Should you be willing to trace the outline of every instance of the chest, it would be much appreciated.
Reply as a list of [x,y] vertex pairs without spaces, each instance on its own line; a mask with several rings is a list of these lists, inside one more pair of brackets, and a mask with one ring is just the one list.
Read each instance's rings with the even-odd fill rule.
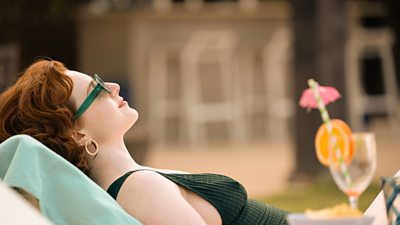
[[184,198],[201,216],[206,222],[209,225],[221,225],[222,223],[222,219],[217,209],[210,203],[208,201],[197,194],[185,188],[174,183],[177,187],[179,191]]
[[[222,224],[232,224],[240,214],[247,201],[247,193],[241,184],[230,178],[222,175],[214,174],[163,174],[163,176],[173,182],[180,188],[182,195],[186,195],[187,201],[191,203],[193,207],[198,207],[195,209],[199,210],[211,207],[217,211],[219,216],[222,220]],[[209,210],[206,212],[214,212]]]

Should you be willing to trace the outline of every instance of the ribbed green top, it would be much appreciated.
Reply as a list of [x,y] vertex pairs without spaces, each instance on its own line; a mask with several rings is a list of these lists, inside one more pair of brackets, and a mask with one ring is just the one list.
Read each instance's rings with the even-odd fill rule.
[[[284,211],[254,200],[247,199],[247,194],[243,186],[238,182],[226,176],[217,174],[210,174],[206,173],[202,174],[168,174],[155,171],[175,183],[190,190],[204,198],[217,209],[222,219],[223,225],[282,225],[287,224],[286,219],[287,213]],[[139,170],[127,172],[111,184],[107,191],[115,200],[123,183],[129,175]]]

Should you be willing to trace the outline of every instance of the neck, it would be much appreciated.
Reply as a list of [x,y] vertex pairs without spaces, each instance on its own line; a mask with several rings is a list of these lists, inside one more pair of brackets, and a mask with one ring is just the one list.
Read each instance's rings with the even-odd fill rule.
[[125,173],[129,171],[134,170],[140,167],[134,160],[130,155],[127,149],[123,140],[111,143],[99,143],[99,149],[98,154],[95,159],[89,159],[89,164],[91,168],[91,176],[94,181],[104,189],[107,189],[112,182]]

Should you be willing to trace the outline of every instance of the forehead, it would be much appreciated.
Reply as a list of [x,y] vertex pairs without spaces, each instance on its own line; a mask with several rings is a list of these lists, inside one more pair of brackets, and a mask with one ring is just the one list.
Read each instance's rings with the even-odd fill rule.
[[69,70],[65,73],[73,80],[74,84],[74,86],[84,85],[88,85],[92,80],[92,77],[88,76],[88,75],[77,71]]
[[75,71],[70,70],[66,71],[66,74],[72,79],[73,83],[72,97],[75,98],[85,97],[87,95],[86,91],[88,86],[92,80],[92,77],[91,77],[86,74],[76,71]]

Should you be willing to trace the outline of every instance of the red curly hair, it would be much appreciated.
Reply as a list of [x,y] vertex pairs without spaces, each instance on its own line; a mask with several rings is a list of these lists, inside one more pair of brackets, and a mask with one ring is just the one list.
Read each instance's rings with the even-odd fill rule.
[[85,173],[89,175],[90,170],[84,154],[84,148],[76,143],[72,137],[73,130],[77,125],[74,115],[74,108],[69,99],[73,88],[73,81],[66,74],[67,69],[62,63],[52,60],[41,60],[35,62],[26,69],[15,83],[0,95],[0,143],[4,141],[11,136],[19,134],[26,134],[32,136],[76,166]]

